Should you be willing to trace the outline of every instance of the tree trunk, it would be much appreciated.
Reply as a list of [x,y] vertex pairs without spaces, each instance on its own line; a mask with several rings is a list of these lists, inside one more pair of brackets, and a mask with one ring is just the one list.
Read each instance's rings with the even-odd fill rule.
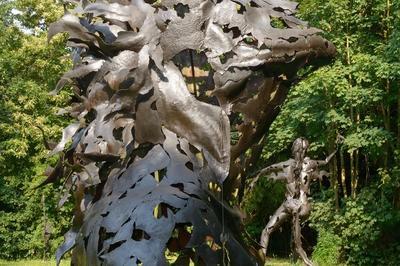
[[361,187],[365,186],[367,183],[367,156],[361,153],[360,153],[358,157],[358,176],[359,182],[358,186]]
[[338,212],[340,208],[340,197],[339,183],[337,179],[337,160],[335,156],[333,159],[333,163],[330,163],[330,168],[329,166],[331,176],[330,181],[331,179],[332,186],[335,192],[335,207]]
[[400,147],[400,86],[398,86],[397,95],[397,149],[399,149]]
[[337,170],[336,175],[338,187],[339,200],[344,197],[343,179],[344,175],[343,160],[343,155],[342,151],[340,151],[336,154],[338,154],[337,160],[336,158],[336,168]]
[[351,183],[352,179],[351,172],[351,163],[350,154],[344,151],[343,156],[344,167],[345,177],[346,196],[351,198],[352,188]]
[[352,187],[351,192],[352,197],[355,198],[357,193],[356,192],[357,187],[358,183],[358,175],[357,171],[358,163],[358,150],[355,150],[351,155],[351,172],[352,178],[351,185]]

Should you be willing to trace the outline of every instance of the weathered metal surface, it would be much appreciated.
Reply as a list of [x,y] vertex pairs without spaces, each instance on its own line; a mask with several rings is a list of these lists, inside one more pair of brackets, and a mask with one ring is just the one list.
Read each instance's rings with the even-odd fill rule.
[[270,218],[262,233],[260,243],[263,252],[266,256],[270,235],[279,228],[288,218],[292,218],[292,232],[293,236],[294,250],[301,258],[306,265],[312,266],[313,264],[302,247],[300,219],[307,219],[311,211],[310,194],[310,186],[312,181],[322,180],[324,176],[328,177],[330,175],[325,171],[318,168],[327,164],[337,152],[332,153],[324,160],[313,160],[305,156],[310,142],[303,138],[299,138],[294,141],[292,148],[292,153],[294,158],[283,162],[277,163],[262,169],[252,182],[250,187],[253,187],[257,181],[261,176],[266,176],[271,179],[276,180],[285,181],[286,185],[286,199]]
[[[161,265],[166,264],[165,251],[178,252],[180,264],[191,260],[200,264],[213,265],[224,262],[234,265],[251,265],[257,262],[243,245],[238,228],[240,217],[223,202],[221,195],[227,199],[239,185],[237,176],[247,169],[246,163],[238,157],[258,143],[276,116],[298,69],[307,64],[333,57],[335,50],[331,43],[319,36],[319,32],[294,16],[297,4],[286,0],[222,1],[200,0],[176,1],[98,1],[94,3],[83,0],[71,2],[71,9],[57,22],[49,26],[49,40],[61,31],[69,34],[68,44],[73,50],[74,68],[61,78],[55,89],[54,94],[68,84],[73,86],[77,101],[69,109],[70,115],[76,118],[77,122],[66,128],[61,141],[52,152],[61,154],[59,164],[48,175],[51,183],[64,176],[69,189],[75,187],[76,207],[74,225],[57,254],[58,259],[70,248],[74,247],[73,263],[81,265]],[[231,148],[231,134],[238,136]],[[224,219],[224,212],[229,212],[229,222]],[[253,154],[252,161],[258,157]]]

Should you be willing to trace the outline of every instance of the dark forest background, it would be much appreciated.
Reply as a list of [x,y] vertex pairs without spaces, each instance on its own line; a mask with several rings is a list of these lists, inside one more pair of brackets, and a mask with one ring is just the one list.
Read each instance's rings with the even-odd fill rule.
[[[324,31],[324,35],[336,45],[339,54],[334,62],[317,70],[293,87],[266,139],[259,168],[289,158],[291,141],[302,135],[311,141],[310,156],[316,158],[323,158],[336,149],[335,139],[338,133],[344,137],[344,142],[327,169],[332,174],[329,178],[313,185],[312,190],[314,206],[310,219],[303,224],[303,242],[315,261],[322,265],[336,265],[340,263],[352,265],[398,265],[400,261],[400,15],[400,2],[391,0],[302,0],[298,16]],[[61,107],[67,106],[71,95],[67,89],[56,96],[49,95],[63,72],[71,67],[69,52],[65,47],[66,36],[59,36],[48,45],[46,33],[48,25],[63,15],[63,7],[52,0],[0,0],[0,246],[0,259],[8,259],[52,257],[71,221],[72,201],[58,209],[57,204],[63,192],[61,183],[35,189],[45,178],[43,173],[49,165],[55,164],[57,158],[48,157],[43,142],[43,134],[50,139],[59,139],[62,129],[71,122],[68,117],[56,114]],[[246,225],[247,233],[257,240],[269,217],[284,199],[284,185],[264,179],[238,203],[247,214]],[[270,255],[290,257],[290,224],[285,224],[281,232],[274,233],[271,242]]]

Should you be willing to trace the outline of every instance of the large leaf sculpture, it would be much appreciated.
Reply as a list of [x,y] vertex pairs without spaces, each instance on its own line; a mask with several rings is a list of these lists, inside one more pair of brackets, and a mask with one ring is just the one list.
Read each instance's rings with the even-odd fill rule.
[[[335,52],[333,45],[318,35],[319,31],[294,17],[296,3],[284,0],[189,0],[185,1],[165,0],[155,2],[142,0],[98,1],[94,3],[83,1],[69,1],[73,8],[49,28],[49,39],[61,32],[68,32],[74,60],[74,68],[62,77],[56,88],[55,93],[67,84],[73,84],[77,100],[68,111],[78,121],[65,129],[62,140],[52,153],[61,153],[59,162],[45,183],[64,176],[66,189],[73,189],[76,205],[73,226],[65,236],[65,242],[56,253],[58,261],[66,251],[74,248],[72,261],[73,265],[167,265],[165,250],[177,254],[176,265],[188,265],[190,260],[200,265],[253,265],[257,263],[240,238],[240,216],[221,199],[229,198],[242,182],[246,170],[257,157],[256,147],[276,116],[298,69],[305,65],[331,58]],[[239,137],[231,148],[231,130]],[[252,149],[251,158],[246,158],[248,149]]]

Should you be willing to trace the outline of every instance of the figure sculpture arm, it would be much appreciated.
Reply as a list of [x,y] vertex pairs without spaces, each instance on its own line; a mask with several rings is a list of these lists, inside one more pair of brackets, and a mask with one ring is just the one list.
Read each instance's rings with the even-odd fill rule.
[[330,154],[325,160],[316,160],[318,166],[322,166],[321,165],[323,166],[329,163],[329,162],[333,157],[336,154],[337,150],[336,150]]
[[322,181],[324,176],[329,177],[330,175],[330,173],[326,171],[322,170],[323,171],[319,171],[317,176],[317,180],[318,179]]
[[275,175],[269,175],[268,178],[276,180],[281,180],[286,179],[286,175],[283,172],[285,168],[289,167],[293,164],[294,160],[292,159],[288,159],[290,160],[271,165],[267,167],[260,170],[257,175],[250,184],[250,189],[252,189],[255,185],[255,184],[261,176],[268,174],[275,173]]
[[[329,173],[323,170],[321,171],[320,171],[317,166],[312,172],[314,173],[310,174],[311,180],[322,180],[323,178],[323,176],[329,176]],[[323,166],[329,163],[329,162],[333,157],[337,151],[336,149],[335,151],[330,154],[325,160],[315,160],[315,161],[318,167],[319,166]]]
[[325,160],[318,160],[316,161],[319,167],[319,165],[325,165],[329,163],[329,162],[338,150],[339,149],[339,145],[343,144],[344,138],[342,135],[338,134],[336,138],[336,143],[337,147],[335,151],[330,154]]

